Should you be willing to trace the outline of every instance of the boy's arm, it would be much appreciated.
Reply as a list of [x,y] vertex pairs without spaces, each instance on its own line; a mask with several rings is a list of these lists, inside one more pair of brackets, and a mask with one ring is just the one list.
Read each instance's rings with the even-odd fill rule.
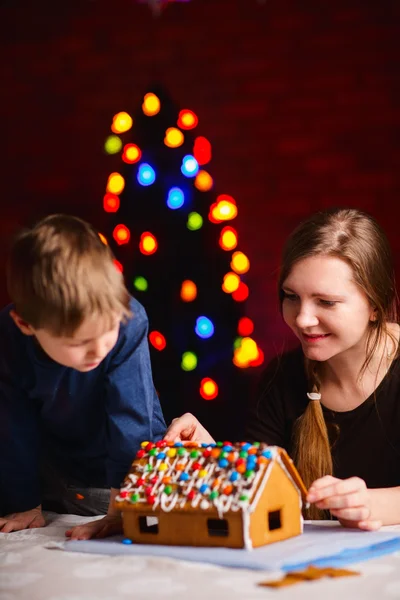
[[148,331],[148,321],[145,309],[134,299],[131,306],[134,316],[125,326],[116,346],[109,357],[105,381],[105,406],[108,416],[108,448],[107,473],[109,486],[118,490],[129,469],[141,442],[145,440],[157,440],[162,438],[166,428],[159,400],[155,391],[152,375],[147,335]]
[[32,510],[39,511],[41,502],[38,469],[38,435],[37,412],[35,405],[25,394],[14,385],[9,376],[5,373],[4,362],[0,358],[0,515],[7,515],[17,513],[25,513]]

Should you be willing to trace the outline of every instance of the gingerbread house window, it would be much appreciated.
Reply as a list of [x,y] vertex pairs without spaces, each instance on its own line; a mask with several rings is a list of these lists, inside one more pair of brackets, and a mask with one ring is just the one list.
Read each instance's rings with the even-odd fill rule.
[[280,510],[270,511],[268,514],[268,526],[270,531],[276,530],[281,528],[282,527],[281,518],[281,510],[279,509]]
[[141,533],[143,533],[158,534],[159,530],[158,523],[158,518],[153,516],[140,516],[139,519],[139,529]]
[[207,522],[208,532],[209,536],[222,537],[227,537],[229,534],[229,525],[227,519],[208,519]]

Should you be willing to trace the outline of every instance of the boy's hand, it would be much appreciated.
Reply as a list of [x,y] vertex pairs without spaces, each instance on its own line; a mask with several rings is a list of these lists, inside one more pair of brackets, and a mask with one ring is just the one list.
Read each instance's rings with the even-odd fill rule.
[[180,441],[194,441],[206,443],[215,443],[215,441],[208,432],[201,424],[194,415],[190,413],[186,413],[178,418],[173,419],[165,434],[164,439],[171,442]]
[[46,523],[41,510],[41,505],[35,508],[24,512],[8,514],[4,517],[0,517],[0,533],[9,533],[13,531],[17,531],[27,529],[44,527]]
[[116,515],[107,515],[102,518],[83,525],[76,526],[66,531],[64,534],[72,540],[85,540],[93,538],[101,538],[122,533],[122,519],[120,514]]

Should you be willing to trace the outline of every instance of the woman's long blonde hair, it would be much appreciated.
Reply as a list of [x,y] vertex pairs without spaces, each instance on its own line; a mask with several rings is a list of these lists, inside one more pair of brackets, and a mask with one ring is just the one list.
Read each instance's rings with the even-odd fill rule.
[[[370,328],[367,341],[367,353],[360,375],[364,373],[381,342],[388,336],[393,337],[388,330],[388,322],[398,322],[396,285],[391,251],[386,235],[378,224],[370,215],[355,209],[338,208],[319,212],[300,224],[288,239],[284,248],[279,283],[279,296],[281,311],[283,299],[282,285],[297,262],[303,259],[318,255],[333,256],[343,260],[352,268],[354,281],[365,294],[375,311],[375,320],[370,322]],[[313,400],[308,403],[305,413],[295,423],[293,445],[293,459],[307,487],[315,480],[326,475],[332,475],[333,469],[331,450],[328,434],[320,401]],[[320,392],[320,363],[306,358],[305,363],[310,392]],[[306,514],[310,518],[320,518],[325,515],[313,505]],[[398,342],[392,338],[396,348]]]

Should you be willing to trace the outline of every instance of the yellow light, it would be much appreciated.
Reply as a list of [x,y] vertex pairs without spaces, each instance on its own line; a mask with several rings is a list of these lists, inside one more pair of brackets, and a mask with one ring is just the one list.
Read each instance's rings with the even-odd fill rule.
[[251,338],[249,337],[244,337],[242,341],[241,348],[248,361],[255,360],[258,356],[258,350],[256,342]]
[[234,350],[233,363],[237,366],[241,368],[246,368],[250,366],[251,361],[256,361],[260,356],[260,351],[256,343],[252,338],[248,337],[244,337],[241,341],[240,345],[238,344]]
[[250,263],[248,257],[243,253],[238,251],[233,253],[232,260],[230,264],[231,268],[237,273],[242,274],[247,273],[250,267]]
[[104,245],[108,245],[107,239],[106,238],[103,234],[99,233],[98,234],[100,239]]
[[142,105],[142,109],[144,113],[148,116],[153,116],[157,114],[160,110],[160,100],[155,94],[151,93],[147,93],[144,97],[144,101]]
[[238,241],[236,232],[233,228],[229,227],[224,227],[221,232],[219,243],[222,249],[227,251],[232,250],[237,246]]
[[212,217],[218,221],[231,220],[237,216],[237,207],[233,203],[226,201],[219,201],[212,211]]
[[238,348],[234,350],[233,363],[238,367],[243,368],[247,368],[249,365],[249,361],[246,357],[241,348]]
[[184,140],[184,136],[182,132],[178,129],[173,127],[171,127],[166,130],[166,132],[164,140],[165,145],[171,148],[175,148],[180,146],[183,144]]
[[237,290],[240,284],[240,279],[239,277],[236,273],[230,272],[224,276],[222,287],[223,291],[227,293],[231,293]]
[[118,195],[122,192],[125,186],[125,181],[123,177],[119,173],[113,172],[115,173],[110,174],[107,184],[107,192]]
[[208,381],[203,384],[203,389],[204,393],[208,396],[210,396],[215,392],[216,388],[216,387],[215,383],[211,381]]
[[203,170],[200,170],[197,175],[195,179],[194,186],[200,191],[208,191],[212,188],[213,184],[213,180],[209,173]]
[[114,115],[112,124],[111,129],[114,133],[123,133],[127,131],[132,128],[133,120],[127,112],[120,112]]
[[190,302],[194,300],[197,296],[197,287],[195,283],[190,280],[186,280],[182,283],[180,295],[182,300],[185,302]]

